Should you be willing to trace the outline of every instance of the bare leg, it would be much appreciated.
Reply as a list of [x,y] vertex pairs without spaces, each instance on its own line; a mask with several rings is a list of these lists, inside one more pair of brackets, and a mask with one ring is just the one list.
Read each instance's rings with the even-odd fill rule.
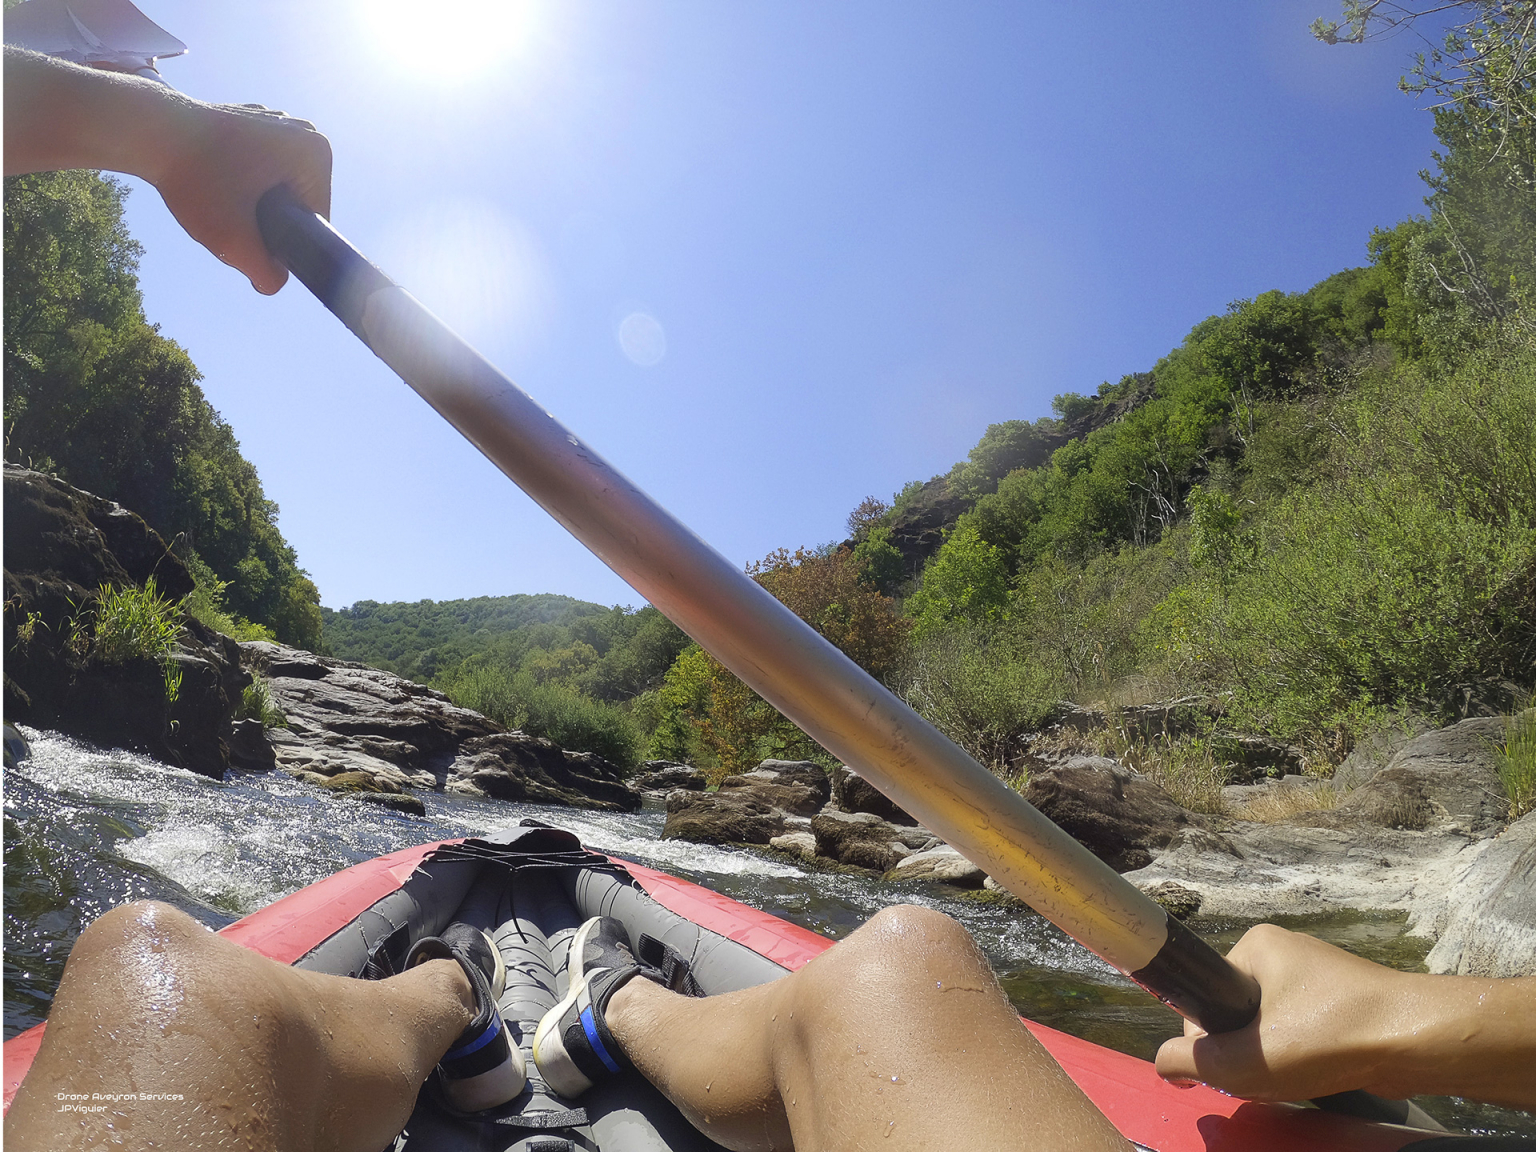
[[[4,1123],[6,1139],[19,1149],[65,1149],[109,1145],[131,1148],[352,1149],[376,1152],[406,1124],[420,1085],[472,1016],[473,993],[460,967],[451,960],[431,961],[383,982],[364,982],[288,968],[210,932],[177,909],[149,902],[125,905],[100,918],[83,932],[70,956],[41,1047]],[[109,1102],[89,1100],[92,1094],[180,1094],[182,1099]],[[106,1103],[105,1112],[64,1112],[58,1094],[84,1094],[84,1104]]]
[[730,1149],[899,1151],[949,1148],[1126,1150],[1127,1144],[1020,1022],[979,951],[963,928],[942,914],[911,906],[883,910],[855,933],[796,973],[766,986],[702,1000],[675,995],[646,980],[632,980],[613,996],[604,1019],[632,1061],[703,1131]]

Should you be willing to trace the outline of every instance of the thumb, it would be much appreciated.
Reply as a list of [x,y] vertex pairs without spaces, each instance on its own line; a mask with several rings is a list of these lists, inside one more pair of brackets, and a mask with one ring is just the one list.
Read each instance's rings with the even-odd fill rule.
[[1196,1063],[1194,1046],[1198,1035],[1187,1035],[1170,1039],[1163,1043],[1156,1054],[1155,1067],[1159,1076],[1172,1083],[1193,1084],[1201,1079]]

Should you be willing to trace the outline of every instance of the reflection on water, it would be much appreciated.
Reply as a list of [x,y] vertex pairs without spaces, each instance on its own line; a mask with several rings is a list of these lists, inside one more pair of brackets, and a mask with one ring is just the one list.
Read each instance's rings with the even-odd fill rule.
[[[891,886],[856,875],[810,869],[762,853],[659,840],[665,813],[653,806],[632,814],[595,813],[423,793],[426,817],[407,816],[345,797],[322,795],[277,771],[214,781],[126,752],[104,752],[55,734],[26,731],[34,754],[5,778],[4,921],[5,1037],[10,1037],[43,1019],[72,943],[86,924],[113,906],[138,897],[165,900],[216,928],[352,864],[407,846],[452,837],[493,833],[530,815],[570,830],[591,847],[680,875],[829,937],[842,938],[881,907],[900,901],[945,911],[964,923],[990,958],[1017,1009],[1032,1019],[1146,1059],[1181,1026],[1175,1016],[1031,911],[934,885]],[[1428,942],[1403,936],[1401,917],[1350,915],[1293,924],[1377,960],[1410,969],[1421,964]],[[1536,1132],[1536,1121],[1522,1114],[1434,1100],[1432,1112],[1466,1130]],[[1209,921],[1195,927],[1225,950],[1248,927],[1245,923]]]

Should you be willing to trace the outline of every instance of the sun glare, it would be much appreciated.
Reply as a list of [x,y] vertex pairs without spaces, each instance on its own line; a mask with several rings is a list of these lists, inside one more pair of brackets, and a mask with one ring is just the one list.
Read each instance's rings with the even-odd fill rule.
[[452,83],[477,78],[515,59],[528,39],[535,15],[532,0],[354,0],[357,18],[375,52],[395,67],[422,77]]

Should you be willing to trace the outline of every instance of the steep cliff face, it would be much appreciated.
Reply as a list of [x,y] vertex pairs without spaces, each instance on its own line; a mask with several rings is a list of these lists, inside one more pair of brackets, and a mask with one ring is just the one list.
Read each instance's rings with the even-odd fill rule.
[[188,619],[168,659],[181,680],[173,702],[168,697],[163,661],[143,656],[109,662],[90,638],[100,588],[143,588],[152,578],[160,595],[177,602],[193,590],[193,578],[163,539],[135,513],[43,474],[9,466],[4,468],[4,625],[5,647],[4,706],[6,719],[67,733],[96,743],[140,751],[204,775],[220,778],[229,767],[228,735],[233,711],[251,675],[242,669],[235,642]]

